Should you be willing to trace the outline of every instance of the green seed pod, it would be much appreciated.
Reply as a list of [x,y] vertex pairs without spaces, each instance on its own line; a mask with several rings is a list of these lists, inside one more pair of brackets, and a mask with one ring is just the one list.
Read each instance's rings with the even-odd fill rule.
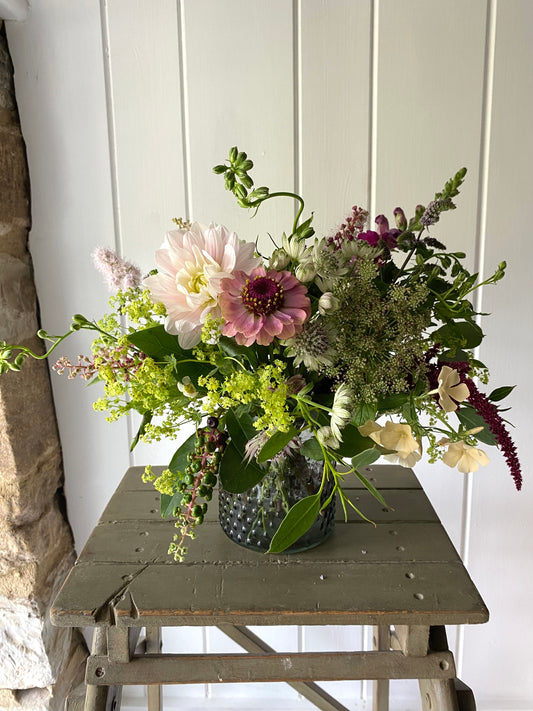
[[198,473],[201,469],[201,462],[199,461],[193,461],[191,465],[191,469],[193,473]]
[[202,509],[202,514],[203,512],[204,516],[207,511],[208,507],[207,503],[204,503],[201,505]]
[[203,523],[204,518],[203,514],[199,514],[201,515],[196,516],[196,522],[199,526],[200,525]]
[[211,501],[212,497],[212,490],[209,489],[206,493],[205,492],[204,499],[207,501]]
[[197,504],[195,505],[194,505],[191,512],[194,517],[196,517],[202,514],[202,506]]
[[192,494],[188,493],[186,493],[182,498],[182,503],[188,505],[192,500]]
[[207,452],[211,453],[215,452],[216,447],[216,443],[212,441],[208,441],[205,445],[205,448]]
[[202,497],[204,497],[207,492],[209,488],[203,484],[201,484],[198,488],[198,495]]
[[189,486],[191,486],[194,482],[194,477],[191,473],[187,473],[184,478],[185,483]]

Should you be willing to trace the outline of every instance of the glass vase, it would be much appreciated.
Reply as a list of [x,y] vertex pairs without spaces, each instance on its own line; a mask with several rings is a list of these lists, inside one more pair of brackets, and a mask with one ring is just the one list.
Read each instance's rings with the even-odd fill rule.
[[[271,540],[291,507],[303,498],[318,492],[322,479],[323,463],[295,453],[290,455],[279,456],[269,462],[265,476],[261,482],[246,492],[235,494],[219,488],[219,518],[221,526],[226,535],[237,544],[249,549],[264,553],[269,549]],[[322,512],[320,512],[309,530],[282,553],[297,553],[316,547],[326,540],[333,532],[335,521],[335,497]],[[322,494],[322,501],[326,501],[332,490],[333,484],[328,482]]]

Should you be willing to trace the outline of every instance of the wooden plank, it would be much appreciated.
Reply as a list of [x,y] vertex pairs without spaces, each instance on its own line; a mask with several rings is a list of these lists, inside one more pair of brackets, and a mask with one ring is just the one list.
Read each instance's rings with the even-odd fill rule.
[[175,655],[148,655],[133,658],[129,664],[123,665],[110,662],[107,656],[91,656],[88,661],[87,680],[94,684],[144,684],[157,682],[163,684],[269,682],[276,681],[324,681],[370,679],[446,679],[455,677],[455,668],[452,654],[448,652],[430,654],[425,657],[406,657],[401,652],[358,652],[274,654]]
[[488,611],[461,563],[359,563],[355,565],[323,560],[317,566],[303,563],[294,566],[289,560],[263,564],[260,558],[256,564],[173,565],[165,564],[140,566],[121,564],[80,564],[73,569],[55,602],[51,612],[53,623],[62,626],[106,623],[105,601],[113,601],[113,613],[118,625],[208,625],[223,622],[246,625],[265,624],[453,624],[486,622]]
[[[315,706],[323,711],[347,711],[346,707],[340,703],[321,688],[312,682],[287,682],[289,686],[295,690]],[[244,649],[250,653],[261,652],[271,653],[276,651],[246,627],[226,624],[222,624],[217,627],[231,639],[238,644]]]
[[[162,648],[161,629],[158,627],[154,627],[146,626],[146,654],[159,654]],[[162,690],[161,685],[152,683],[147,686],[148,711],[160,711],[162,702]]]
[[[260,562],[265,565],[287,562],[319,565],[323,561],[345,561],[350,564],[377,562],[459,562],[458,555],[442,527],[436,523],[400,523],[371,525],[365,522],[337,523],[332,537],[316,549],[304,553],[287,555],[264,555],[238,546],[225,536],[217,522],[208,523],[204,522],[197,538],[189,544],[188,564],[198,561],[214,564],[222,560],[232,564]],[[98,525],[85,547],[78,563],[100,562],[135,563],[139,564],[152,563],[173,564],[173,559],[166,551],[175,531],[172,521],[157,520],[148,524],[144,521],[131,521]]]

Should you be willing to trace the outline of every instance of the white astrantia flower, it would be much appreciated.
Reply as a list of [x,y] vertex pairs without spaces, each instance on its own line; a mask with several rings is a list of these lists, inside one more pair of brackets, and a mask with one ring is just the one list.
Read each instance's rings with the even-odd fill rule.
[[283,248],[279,248],[274,250],[269,260],[269,268],[279,271],[283,270],[287,267],[291,260],[290,256]]
[[167,311],[165,329],[172,334],[177,334],[180,346],[187,349],[192,348],[200,342],[202,327],[208,315],[221,316],[217,298],[221,292],[221,281],[239,271],[250,273],[260,262],[254,256],[255,244],[240,241],[236,234],[219,225],[212,223],[207,227],[196,222],[189,227],[168,232],[163,245],[156,253],[157,273],[144,279],[142,284],[149,289],[153,301],[163,303]]
[[316,271],[312,259],[299,263],[295,270],[295,274],[296,278],[303,283],[308,283],[312,281],[316,276]]
[[352,396],[349,387],[343,382],[337,389],[335,393],[332,408],[330,424],[334,436],[340,441],[342,441],[341,429],[345,427],[351,420],[353,415],[352,408]]
[[288,238],[284,232],[282,239],[282,246],[284,251],[295,261],[300,261],[307,250],[305,240],[295,235],[295,236]]
[[488,464],[490,460],[486,453],[480,449],[469,445],[462,441],[452,442],[448,439],[443,439],[437,444],[447,447],[447,451],[442,455],[442,461],[447,465],[451,467],[456,467],[460,472],[465,474],[477,471],[480,466],[484,466]]
[[439,403],[445,412],[451,412],[457,410],[457,402],[462,402],[470,396],[470,392],[466,383],[461,383],[459,373],[454,369],[446,365],[442,367],[438,377],[438,387],[436,391],[439,397]]
[[332,339],[329,331],[320,318],[304,323],[301,331],[291,338],[286,340],[283,344],[287,347],[286,354],[290,357],[294,358],[294,367],[302,364],[310,370],[319,371],[322,366],[329,366],[333,365],[335,357],[335,351],[332,345]]

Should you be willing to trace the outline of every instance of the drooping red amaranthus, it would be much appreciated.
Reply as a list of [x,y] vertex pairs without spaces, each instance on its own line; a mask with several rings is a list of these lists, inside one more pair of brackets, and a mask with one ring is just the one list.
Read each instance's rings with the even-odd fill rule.
[[493,435],[505,458],[516,486],[517,490],[521,489],[522,481],[521,467],[515,445],[495,405],[490,401],[486,395],[480,392],[472,379],[467,375],[470,365],[466,362],[454,362],[446,364],[455,369],[459,373],[461,381],[465,383],[469,388],[470,394],[468,401],[479,415],[483,418]]

